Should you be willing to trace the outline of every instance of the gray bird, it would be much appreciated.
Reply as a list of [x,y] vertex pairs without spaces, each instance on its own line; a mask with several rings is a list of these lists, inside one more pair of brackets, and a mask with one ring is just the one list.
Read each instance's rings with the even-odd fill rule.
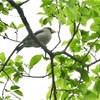
[[[52,36],[51,34],[56,32],[55,31],[49,27],[46,27],[42,29],[35,32],[34,34],[40,42],[44,44],[45,45],[51,40]],[[18,47],[17,47],[16,51],[17,49],[17,53],[18,52],[25,47],[37,47],[35,48],[40,47],[29,35],[28,38],[23,42],[25,43],[23,43]]]

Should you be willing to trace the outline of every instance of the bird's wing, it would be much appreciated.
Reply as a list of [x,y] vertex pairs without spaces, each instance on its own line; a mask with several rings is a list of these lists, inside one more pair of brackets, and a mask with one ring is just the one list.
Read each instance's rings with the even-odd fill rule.
[[41,30],[36,31],[34,34],[34,35],[38,35],[38,34],[43,32],[42,28]]

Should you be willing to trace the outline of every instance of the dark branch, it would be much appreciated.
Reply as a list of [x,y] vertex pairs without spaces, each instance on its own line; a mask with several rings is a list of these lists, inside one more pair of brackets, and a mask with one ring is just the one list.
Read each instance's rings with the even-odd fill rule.
[[65,54],[66,55],[75,61],[78,62],[84,66],[89,66],[83,62],[70,54],[64,51],[59,51],[61,52],[56,52],[55,51],[54,56],[61,54]]
[[59,25],[58,36],[59,41],[55,47],[50,51],[53,51],[56,47],[57,49],[57,46],[61,43],[60,34],[61,25]]
[[55,79],[54,68],[54,64],[53,59],[53,55],[50,55],[51,61],[51,68],[52,80],[52,87],[54,96],[54,100],[57,100],[56,91],[56,89]]
[[65,48],[64,50],[65,52],[67,48],[68,48],[75,36],[78,31],[78,29],[80,24],[80,22],[76,28],[76,25],[75,20],[73,24],[74,24],[74,32],[72,37]]
[[48,74],[43,76],[36,76],[26,75],[22,73],[20,74],[25,77],[36,78],[44,78],[50,75],[51,73]]
[[7,39],[11,41],[20,43],[20,41],[15,40],[8,37],[8,36],[0,35],[1,36],[4,38],[2,39]]
[[19,4],[17,4],[21,6],[31,0],[27,0]]

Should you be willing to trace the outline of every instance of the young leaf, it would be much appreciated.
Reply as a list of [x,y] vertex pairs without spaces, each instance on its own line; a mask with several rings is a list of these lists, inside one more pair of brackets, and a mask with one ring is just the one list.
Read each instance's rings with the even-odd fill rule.
[[18,29],[24,27],[24,24],[19,24]]
[[3,52],[1,53],[0,54],[0,60],[3,62],[5,62],[6,58],[4,52]]
[[95,83],[94,87],[96,91],[100,94],[100,87],[99,89],[100,85],[100,80],[99,80]]
[[0,5],[0,12],[4,7],[2,3],[1,2]]
[[23,94],[20,90],[16,90],[14,91],[17,95],[22,96],[23,96]]
[[32,69],[34,65],[35,65],[41,60],[42,56],[41,53],[40,55],[36,55],[31,58],[30,63],[30,69]]
[[10,100],[11,96],[7,95],[5,98],[5,100]]
[[18,82],[21,77],[19,73],[15,73],[14,76],[13,80],[16,82]]
[[11,22],[10,25],[11,28],[17,29],[16,24],[15,26],[14,22]]
[[16,85],[14,85],[9,88],[12,90],[19,89],[20,87]]
[[22,60],[23,56],[19,55],[17,57],[16,55],[15,61],[18,62]]
[[81,77],[84,81],[88,82],[89,80],[88,72],[84,69],[82,70],[81,71]]

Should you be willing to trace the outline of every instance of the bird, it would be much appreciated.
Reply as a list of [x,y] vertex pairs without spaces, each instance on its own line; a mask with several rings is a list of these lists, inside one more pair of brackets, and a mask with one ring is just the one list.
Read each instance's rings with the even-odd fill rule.
[[[37,38],[39,41],[45,45],[50,41],[52,37],[52,33],[53,33],[57,32],[53,30],[53,29],[49,27],[45,27],[33,33]],[[31,37],[29,34],[26,39],[27,40],[23,40],[25,41],[19,45],[16,50],[17,52],[17,53],[25,47],[33,47],[37,48],[40,47]]]

